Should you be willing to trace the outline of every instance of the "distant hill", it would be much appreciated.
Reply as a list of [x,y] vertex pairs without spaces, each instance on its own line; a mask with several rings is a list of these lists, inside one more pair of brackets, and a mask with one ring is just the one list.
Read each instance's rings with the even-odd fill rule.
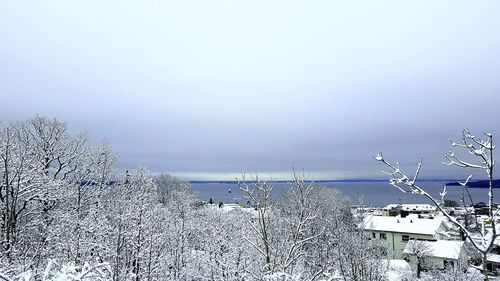
[[[477,181],[469,181],[468,186],[468,187],[473,188],[489,188],[489,181],[487,180],[481,180]],[[500,188],[500,179],[497,179],[493,181],[493,188]],[[455,182],[451,182],[447,183],[447,185],[452,186],[460,186],[459,182],[457,181]]]

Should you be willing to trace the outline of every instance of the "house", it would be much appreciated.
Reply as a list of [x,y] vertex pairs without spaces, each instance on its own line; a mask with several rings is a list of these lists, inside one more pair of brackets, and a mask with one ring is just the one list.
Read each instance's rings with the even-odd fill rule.
[[463,241],[448,241],[446,240],[430,241],[409,240],[403,252],[403,256],[407,258],[411,261],[416,262],[417,256],[421,258],[421,265],[423,269],[443,269],[450,267],[464,271],[466,271],[469,265],[468,260],[468,255]]
[[362,225],[360,227],[369,235],[370,239],[379,239],[384,241],[393,259],[400,259],[408,241],[412,240],[436,241],[446,239],[447,237],[445,232],[449,230],[449,228],[444,222],[443,217],[437,217],[432,219],[428,218],[420,218],[416,215],[411,215],[403,218],[399,217],[377,216],[371,215],[364,218]]
[[430,214],[435,212],[436,211],[436,207],[429,204],[390,204],[383,208],[383,209],[388,215],[393,216],[400,215],[404,217],[405,216],[409,214]]
[[[487,255],[486,260],[487,258],[486,267],[486,271],[494,275],[500,275],[500,237],[497,237],[493,243],[493,247],[492,247]],[[477,243],[482,243],[483,239],[481,234],[476,233],[469,238],[473,240]],[[482,264],[481,256],[476,256],[471,262],[477,265]],[[486,222],[484,231],[489,232],[491,231],[491,224],[488,226]],[[477,269],[483,269],[480,265]],[[479,224],[482,224],[481,217],[480,220]]]
[[500,271],[500,255],[496,253],[488,253],[487,255],[487,259],[486,270],[496,275],[499,275]]
[[208,204],[207,206],[211,208],[216,209],[220,211],[225,213],[236,212],[243,212],[249,215],[249,217],[251,221],[255,221],[259,218],[259,214],[257,210],[253,208],[238,204],[224,204],[221,202],[218,204]]
[[500,271],[500,237],[497,237],[494,242],[494,245],[490,252],[490,253],[487,254],[487,257],[486,270],[494,274],[499,275]]

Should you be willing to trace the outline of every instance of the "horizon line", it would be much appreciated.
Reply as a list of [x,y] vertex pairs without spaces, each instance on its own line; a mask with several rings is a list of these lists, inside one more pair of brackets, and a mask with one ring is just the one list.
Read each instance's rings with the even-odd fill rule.
[[[358,179],[340,179],[318,180],[304,180],[304,182],[361,182],[388,182],[388,179],[372,179],[360,178]],[[258,181],[254,180],[244,180],[240,181],[236,180],[185,180],[186,182],[191,183],[236,183],[241,182],[254,183]],[[447,183],[451,183],[456,182],[461,180],[457,179],[421,179],[418,181],[442,181]],[[289,183],[294,181],[292,180],[263,180],[263,182],[284,183]]]

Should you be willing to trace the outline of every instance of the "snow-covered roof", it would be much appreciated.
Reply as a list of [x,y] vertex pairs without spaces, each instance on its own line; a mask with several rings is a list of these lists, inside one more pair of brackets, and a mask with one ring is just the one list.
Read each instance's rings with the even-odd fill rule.
[[500,263],[500,255],[496,254],[488,253],[487,256],[487,261],[496,263]]
[[395,208],[401,207],[402,210],[409,211],[433,211],[437,208],[436,207],[429,204],[389,204],[383,209],[389,210]]
[[440,227],[443,223],[443,218],[426,219],[410,218],[393,217],[385,216],[374,216],[372,215],[365,218],[362,227],[366,230],[377,231],[392,232],[430,235],[434,236]]
[[216,204],[207,205],[213,209],[217,209],[223,212],[240,211],[249,213],[253,216],[251,217],[257,217],[257,212],[254,208],[248,207],[243,206],[238,204],[224,204],[221,206],[220,207]]
[[460,252],[464,244],[464,241],[451,241],[447,240],[429,241],[409,240],[402,254],[413,254],[415,248],[420,248],[421,251],[425,251],[425,256],[436,257],[447,259],[451,259],[456,260],[459,258]]

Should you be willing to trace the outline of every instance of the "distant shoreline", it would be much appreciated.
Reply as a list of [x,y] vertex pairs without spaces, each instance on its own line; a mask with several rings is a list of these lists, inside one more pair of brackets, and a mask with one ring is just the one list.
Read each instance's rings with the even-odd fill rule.
[[[309,180],[304,182],[325,183],[330,183],[335,182],[339,183],[358,182],[388,182],[388,179],[347,179],[343,180]],[[205,180],[189,180],[188,183],[195,184],[236,184],[240,182],[253,183],[257,182],[255,180],[237,181],[232,180],[228,181],[221,180],[223,181]],[[418,181],[425,182],[442,182],[449,183],[459,181],[456,179],[422,179]],[[264,180],[264,182],[285,183],[289,183],[293,181],[289,180]]]

